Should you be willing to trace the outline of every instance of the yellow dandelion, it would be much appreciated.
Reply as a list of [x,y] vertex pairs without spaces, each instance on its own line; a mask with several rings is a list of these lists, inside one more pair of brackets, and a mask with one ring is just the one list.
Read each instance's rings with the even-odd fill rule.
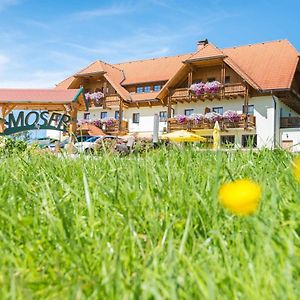
[[261,190],[260,186],[256,183],[246,179],[242,179],[227,183],[222,185],[219,191],[219,201],[223,207],[232,213],[238,215],[242,215],[240,216],[252,214],[257,210],[260,201],[261,195]]
[[294,163],[294,174],[297,180],[300,181],[300,156],[299,156],[295,158]]

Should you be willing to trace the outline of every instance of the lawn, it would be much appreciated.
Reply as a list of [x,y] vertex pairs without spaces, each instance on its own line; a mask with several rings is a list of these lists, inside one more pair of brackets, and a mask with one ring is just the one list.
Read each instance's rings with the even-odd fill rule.
[[[0,200],[0,299],[300,299],[300,185],[294,177],[291,167],[292,155],[284,151],[237,152],[219,153],[198,151],[188,147],[184,149],[158,149],[145,154],[121,157],[104,154],[98,157],[60,158],[50,155],[25,154],[1,157],[0,166],[1,185]],[[260,184],[263,192],[259,210],[255,215],[244,217],[233,216],[218,204],[218,191],[221,184],[239,178],[248,178]]]

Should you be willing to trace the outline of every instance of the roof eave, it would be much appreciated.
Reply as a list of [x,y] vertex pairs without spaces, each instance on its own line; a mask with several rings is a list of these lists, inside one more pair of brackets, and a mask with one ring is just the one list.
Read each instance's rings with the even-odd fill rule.
[[219,58],[224,58],[228,56],[224,55],[216,55],[218,56],[213,56],[201,58],[194,58],[193,60],[193,58],[185,60],[185,61],[182,62],[184,63],[188,63],[200,61],[207,61]]

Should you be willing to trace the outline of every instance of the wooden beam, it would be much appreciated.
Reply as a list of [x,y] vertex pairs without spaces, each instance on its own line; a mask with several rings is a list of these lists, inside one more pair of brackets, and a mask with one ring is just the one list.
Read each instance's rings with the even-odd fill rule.
[[71,141],[72,142],[74,142],[76,134],[77,128],[77,108],[73,106],[72,105],[72,109],[70,113],[70,123],[69,130]]

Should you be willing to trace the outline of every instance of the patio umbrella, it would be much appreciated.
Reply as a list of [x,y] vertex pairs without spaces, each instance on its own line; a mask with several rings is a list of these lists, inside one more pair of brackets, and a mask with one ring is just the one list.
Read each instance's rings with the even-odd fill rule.
[[214,126],[213,133],[213,149],[215,150],[220,149],[220,129],[218,121],[216,121]]
[[165,140],[169,140],[173,142],[205,142],[206,140],[207,139],[194,133],[189,131],[183,130],[178,130],[180,131],[175,131],[170,133],[164,134],[161,137],[161,139]]

